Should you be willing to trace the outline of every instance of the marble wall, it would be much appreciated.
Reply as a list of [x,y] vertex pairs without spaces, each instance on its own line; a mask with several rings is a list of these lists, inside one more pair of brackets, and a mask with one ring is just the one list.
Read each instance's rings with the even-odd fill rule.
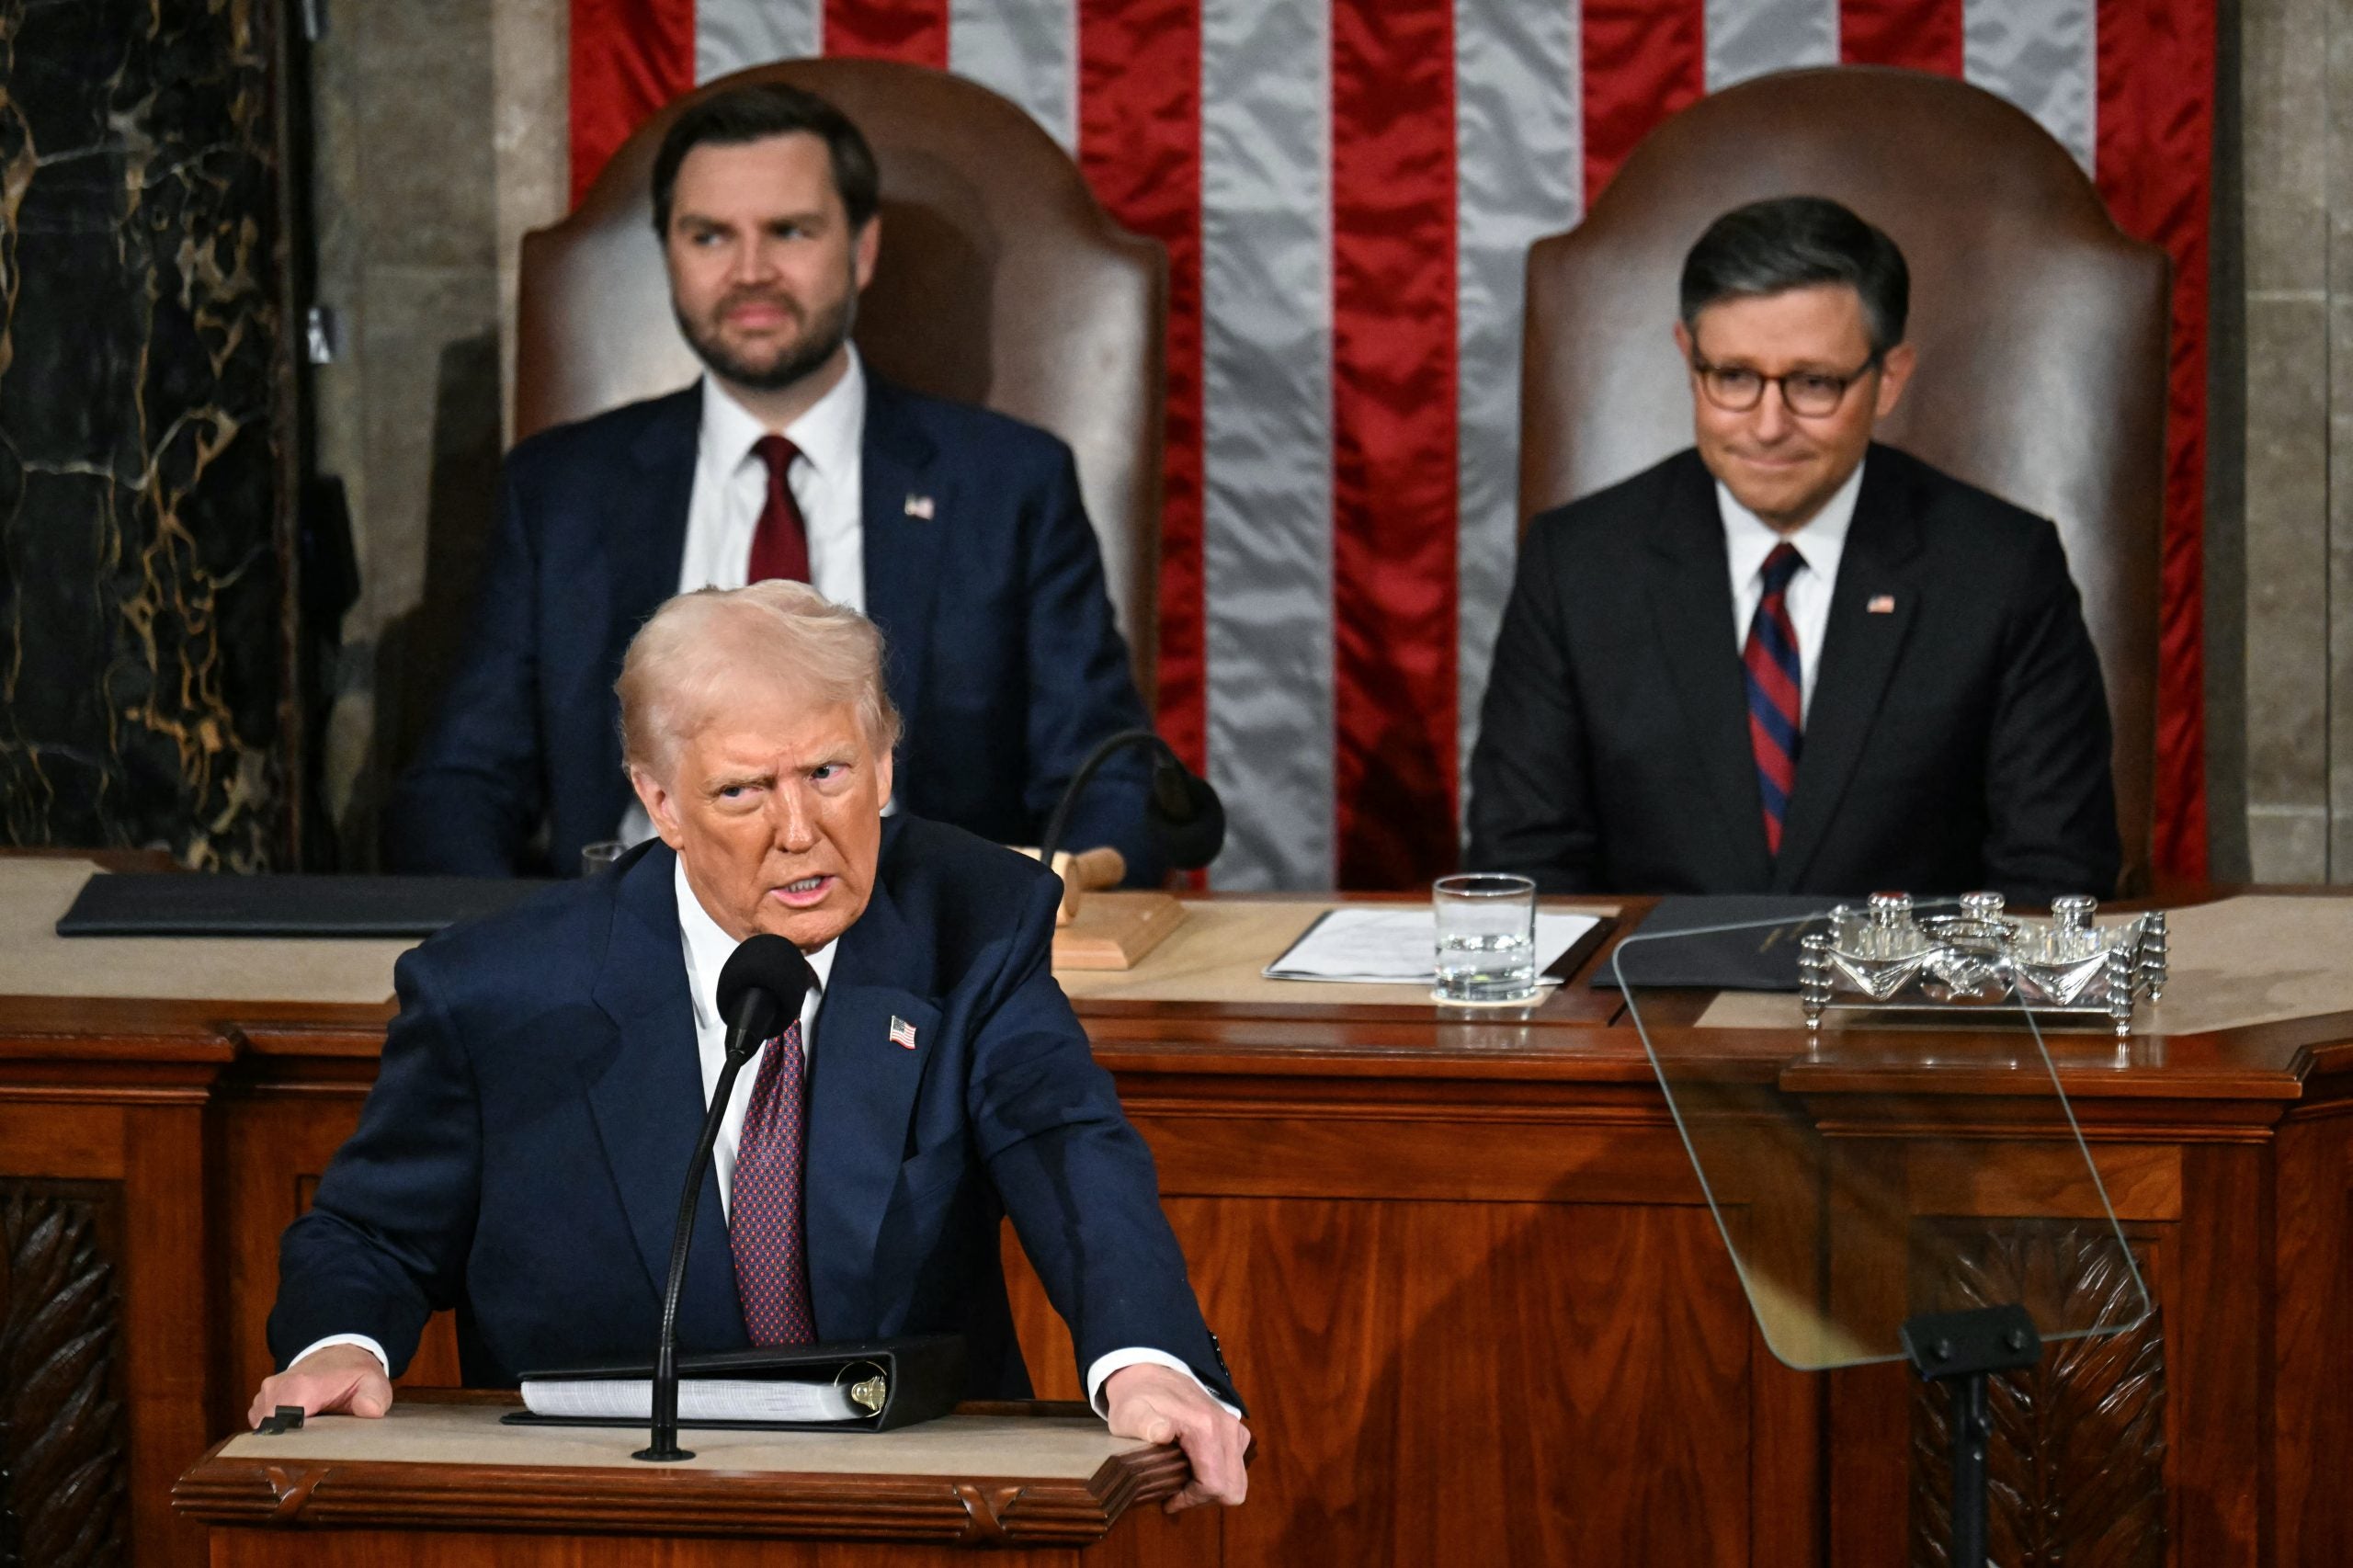
[[2240,603],[2244,604],[2243,700],[2238,714],[2213,712],[2214,726],[2243,721],[2247,870],[2263,881],[2353,881],[2353,5],[2345,0],[2238,0],[2236,21],[2240,255],[2236,258],[2244,340],[2234,369],[2244,381],[2239,407],[2216,410],[2217,424],[2232,416],[2243,448]]
[[566,198],[566,0],[400,0],[399,5],[330,4],[327,28],[312,53],[317,139],[313,201],[319,216],[319,294],[340,324],[336,358],[314,372],[319,467],[346,481],[363,589],[346,623],[325,749],[326,796],[347,868],[374,864],[382,785],[413,748],[458,649],[459,623],[447,608],[472,577],[491,526],[508,398],[502,323],[512,323],[513,263],[522,232],[562,216]]
[[282,551],[289,542],[277,462],[290,410],[275,246],[280,192],[275,147],[272,5],[153,5],[151,0],[0,1],[0,841],[11,845],[161,846],[192,865],[253,868],[273,863],[290,846]]

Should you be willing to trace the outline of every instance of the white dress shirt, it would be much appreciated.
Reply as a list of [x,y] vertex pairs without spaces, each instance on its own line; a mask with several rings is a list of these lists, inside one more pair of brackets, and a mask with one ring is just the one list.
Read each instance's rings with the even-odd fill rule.
[[[829,599],[864,612],[862,540],[862,458],[867,382],[857,349],[849,345],[847,369],[838,382],[781,433],[800,449],[786,481],[803,517],[813,585]],[[768,492],[768,467],[753,449],[769,430],[708,374],[701,381],[701,418],[677,590],[681,595],[706,587],[736,588],[745,585],[750,549]],[[631,846],[655,835],[643,805],[632,797],[616,830],[616,839]]]
[[[689,887],[682,859],[674,867],[674,884],[706,1108],[723,1067],[725,1027],[716,997],[719,975],[737,945],[710,915]],[[712,1153],[722,1212],[731,1209],[732,1181],[752,1088],[764,1056],[756,1053],[738,1074]],[[1110,1351],[1097,1358],[1086,1374],[1086,1396],[1099,1414],[1108,1415],[1101,1386],[1112,1373],[1131,1365],[1150,1364],[1170,1367],[1199,1384],[1199,1380],[1180,1359],[1156,1349],[1138,1346]],[[803,1051],[802,1071],[814,1053],[823,992],[829,981],[836,944],[832,943],[806,955],[817,980],[803,1000],[800,1017]],[[390,1371],[383,1346],[366,1335],[337,1335],[321,1339],[292,1358],[298,1361],[318,1350],[338,1345],[357,1345],[369,1350]],[[762,1046],[763,1053],[778,1042]]]
[[1785,592],[1785,605],[1796,633],[1802,670],[1801,726],[1811,708],[1837,571],[1861,484],[1861,463],[1812,519],[1790,533],[1779,532],[1739,504],[1721,481],[1716,486],[1720,513],[1725,531],[1734,613],[1735,652],[1745,651],[1751,623],[1763,593],[1761,576],[1764,562],[1777,545],[1785,541],[1796,547],[1805,564],[1792,577]]
[[[801,450],[788,472],[788,483],[804,520],[813,585],[830,599],[863,611],[862,457],[867,384],[858,354],[850,347],[846,371],[836,384],[781,433]],[[701,422],[677,591],[743,587],[756,528],[768,494],[768,467],[753,449],[770,431],[708,374],[702,380]]]

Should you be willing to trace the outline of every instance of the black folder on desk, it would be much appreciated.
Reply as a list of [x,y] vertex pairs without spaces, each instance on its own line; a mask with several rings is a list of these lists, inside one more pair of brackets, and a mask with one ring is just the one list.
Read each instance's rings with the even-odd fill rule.
[[[1840,901],[1814,895],[1678,895],[1663,898],[1617,952],[1630,985],[1795,993],[1799,989],[1798,960],[1802,936],[1829,929],[1824,915]],[[1617,989],[1619,982],[1611,962],[1599,964],[1590,983],[1597,989]],[[1720,926],[1747,926],[1667,941],[1637,940],[1664,934],[1701,931]]]
[[[961,1399],[965,1379],[965,1346],[960,1335],[927,1335],[875,1340],[679,1356],[677,1363],[682,1392],[697,1380],[777,1381],[856,1385],[880,1379],[880,1408],[856,1418],[824,1421],[680,1419],[680,1428],[839,1431],[888,1431],[947,1415]],[[520,1374],[527,1398],[534,1382],[634,1381],[651,1386],[652,1363],[640,1361]],[[647,1414],[631,1417],[544,1415],[527,1410],[503,1417],[505,1425],[643,1427],[650,1419],[650,1393],[646,1394]]]
[[60,937],[423,937],[456,922],[496,913],[552,884],[543,881],[501,878],[290,874],[171,873],[93,874],[55,927]]

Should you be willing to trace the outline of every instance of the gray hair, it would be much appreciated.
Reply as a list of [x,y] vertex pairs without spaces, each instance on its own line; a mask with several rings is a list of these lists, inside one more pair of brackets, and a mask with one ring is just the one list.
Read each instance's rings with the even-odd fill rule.
[[661,606],[631,640],[615,688],[620,699],[624,767],[665,777],[688,737],[748,684],[790,688],[818,706],[852,704],[868,744],[880,757],[897,744],[902,722],[885,685],[883,638],[879,627],[855,609],[835,603],[805,583],[773,578],[733,590],[708,588],[673,597]]

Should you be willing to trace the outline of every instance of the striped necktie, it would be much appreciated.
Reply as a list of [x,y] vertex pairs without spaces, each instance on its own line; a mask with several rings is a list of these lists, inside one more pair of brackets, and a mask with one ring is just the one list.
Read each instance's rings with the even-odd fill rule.
[[1764,824],[1769,853],[1778,856],[1802,740],[1802,668],[1795,630],[1786,604],[1786,591],[1792,577],[1806,562],[1794,546],[1784,540],[1770,551],[1761,569],[1763,591],[1751,621],[1743,654],[1751,741],[1758,775]]
[[800,1023],[796,1022],[765,1046],[746,1112],[730,1189],[729,1233],[741,1307],[747,1334],[754,1346],[806,1345],[816,1339],[808,1287],[803,1217],[804,1075]]

